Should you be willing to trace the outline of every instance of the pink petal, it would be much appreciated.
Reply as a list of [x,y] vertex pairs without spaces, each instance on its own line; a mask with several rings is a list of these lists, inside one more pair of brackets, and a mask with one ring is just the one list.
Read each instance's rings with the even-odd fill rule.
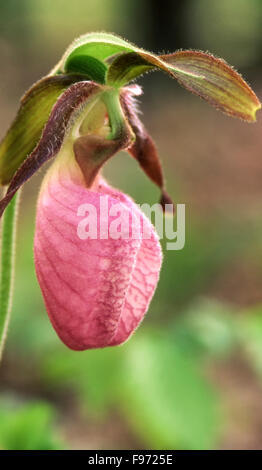
[[[65,344],[72,349],[79,350],[102,347],[119,344],[127,340],[142,320],[147,310],[157,285],[162,259],[161,248],[154,228],[130,198],[110,187],[102,180],[91,190],[84,187],[81,181],[70,177],[68,172],[51,168],[44,182],[38,201],[34,248],[36,272],[50,319],[58,335]],[[133,217],[138,233],[137,238],[117,239],[80,239],[76,231],[81,218],[77,215],[79,206],[86,203],[93,204],[97,211],[99,225],[100,209],[100,197],[108,195],[108,207],[121,203],[127,212],[129,219],[128,235],[131,235],[131,212],[136,213]],[[143,219],[150,232],[150,239],[143,239],[138,223]],[[109,216],[109,226],[115,217]]]

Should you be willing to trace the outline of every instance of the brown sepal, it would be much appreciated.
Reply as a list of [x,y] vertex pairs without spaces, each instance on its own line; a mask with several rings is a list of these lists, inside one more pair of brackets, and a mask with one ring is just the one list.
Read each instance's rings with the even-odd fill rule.
[[136,138],[134,143],[126,150],[136,159],[145,173],[161,190],[161,196],[160,203],[165,210],[164,204],[172,204],[172,199],[165,190],[164,179],[161,162],[159,158],[155,143],[138,117],[129,94],[128,96],[124,90],[121,97],[122,106]]
[[42,165],[53,157],[59,152],[67,132],[70,121],[73,115],[81,106],[81,105],[93,95],[101,90],[101,86],[91,81],[83,81],[71,85],[60,97],[54,106],[46,125],[43,131],[42,136],[37,146],[27,158],[16,172],[10,183],[5,196],[0,202],[0,218],[6,207],[16,192]]

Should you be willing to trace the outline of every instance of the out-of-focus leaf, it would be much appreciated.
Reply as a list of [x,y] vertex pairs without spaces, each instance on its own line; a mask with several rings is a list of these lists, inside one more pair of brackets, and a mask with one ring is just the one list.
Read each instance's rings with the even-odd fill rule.
[[225,357],[232,352],[234,348],[238,345],[238,338],[236,324],[236,316],[232,312],[232,308],[227,305],[211,299],[201,298],[184,311],[174,323],[174,327],[170,332],[170,337],[186,355],[193,356],[205,359],[210,357],[221,358]]
[[[249,239],[254,251],[258,244],[257,240],[259,231],[251,230],[251,224],[247,224],[243,225],[237,217],[225,218],[214,216],[206,216],[194,218],[191,210],[186,221],[186,243],[184,249],[176,252],[176,256],[171,256],[169,251],[164,251],[164,267],[162,268],[158,290],[158,299],[165,303],[167,316],[169,311],[171,319],[187,305],[192,302],[192,298],[204,292],[210,288],[210,281],[219,277],[227,265],[234,262],[235,259],[243,257],[243,252],[247,249],[245,240]],[[160,320],[162,315],[161,308],[158,313]],[[227,231],[224,229],[225,225],[226,220]],[[163,243],[163,249],[165,250],[165,243]]]
[[69,387],[76,391],[84,405],[85,410],[90,414],[94,413],[101,415],[106,414],[110,406],[115,405],[117,401],[117,391],[121,386],[119,381],[121,381],[122,362],[124,353],[123,349],[119,348],[92,350],[83,352],[79,355],[63,347],[47,356],[43,356],[43,360],[41,368],[45,378],[50,384],[63,387]]
[[215,396],[209,385],[201,376],[194,366],[194,362],[186,359],[176,345],[165,337],[141,334],[137,335],[127,346],[128,360],[125,368],[126,374],[122,381],[122,400],[125,412],[130,422],[150,448],[175,449],[206,449],[215,447],[218,428],[217,404]]
[[239,337],[250,363],[253,368],[258,374],[262,380],[262,305],[258,305],[254,307],[247,310],[242,311],[242,314],[239,320]]
[[32,86],[22,99],[20,107],[16,117],[6,135],[0,145],[0,184],[8,184],[15,172],[28,155],[32,152],[40,138],[41,134],[51,112],[53,106],[63,91],[73,83],[84,78],[79,75],[74,74],[62,76],[45,77]]
[[240,118],[247,121],[256,121],[256,111],[261,108],[261,104],[256,95],[239,74],[222,59],[217,58],[210,54],[199,51],[190,51],[179,51],[172,54],[159,56],[169,67],[180,84],[189,90],[207,101],[212,105],[229,115]]
[[52,427],[52,423],[54,416],[54,409],[47,404],[40,402],[32,403],[28,405],[20,406],[16,405],[11,407],[4,399],[0,403],[0,448],[6,450],[56,450],[62,448],[62,443],[55,436]]

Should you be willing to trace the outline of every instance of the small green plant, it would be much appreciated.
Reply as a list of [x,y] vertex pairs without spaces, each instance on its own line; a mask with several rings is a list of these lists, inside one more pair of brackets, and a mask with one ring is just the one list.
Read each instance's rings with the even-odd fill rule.
[[64,444],[56,437],[52,427],[55,413],[52,407],[42,402],[33,402],[29,404],[18,404],[14,401],[2,398],[0,401],[0,449],[5,450],[52,450],[62,448]]

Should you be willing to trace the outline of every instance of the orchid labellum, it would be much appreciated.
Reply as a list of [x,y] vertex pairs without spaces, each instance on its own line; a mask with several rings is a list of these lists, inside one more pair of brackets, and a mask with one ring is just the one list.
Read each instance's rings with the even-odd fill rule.
[[[129,83],[146,72],[161,69],[186,88],[227,114],[248,121],[255,121],[256,112],[261,106],[259,100],[241,76],[222,60],[204,52],[189,50],[159,56],[143,50],[115,35],[103,33],[91,33],[77,39],[67,50],[60,61],[48,75],[32,86],[22,99],[17,115],[0,146],[0,184],[8,186],[0,205],[0,215],[6,209],[2,229],[2,272],[0,292],[0,350],[5,338],[10,310],[11,274],[16,192],[48,160],[55,159],[44,178],[38,199],[34,248],[36,272],[50,319],[58,335],[69,348],[80,350],[117,345],[127,340],[137,327],[147,311],[158,281],[162,258],[160,245],[155,229],[130,197],[109,186],[100,173],[105,162],[119,151],[125,149],[136,159],[143,170],[161,190],[161,206],[171,202],[165,189],[161,165],[154,143],[138,116],[136,98],[141,92],[140,86]],[[125,228],[120,237],[116,227],[114,234],[101,230],[101,221],[114,222],[120,208],[125,214]],[[79,236],[79,221],[88,214],[89,236]],[[143,235],[142,226],[147,228],[147,238]]]

